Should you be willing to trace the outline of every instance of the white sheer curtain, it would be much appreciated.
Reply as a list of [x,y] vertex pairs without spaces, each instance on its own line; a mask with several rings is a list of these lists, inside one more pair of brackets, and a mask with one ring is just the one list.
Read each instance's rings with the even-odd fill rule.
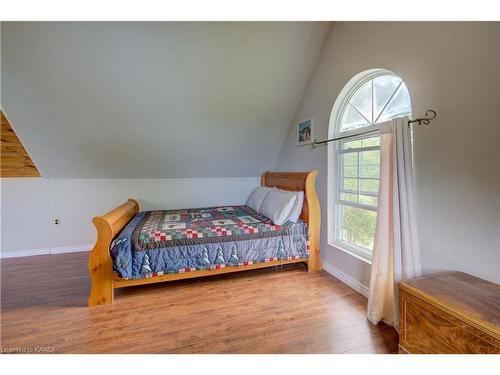
[[378,212],[373,254],[367,317],[372,323],[376,324],[381,321],[399,328],[398,285],[400,281],[421,275],[420,252],[417,231],[413,192],[413,168],[410,138],[410,130],[407,124],[409,118],[403,117],[382,124],[381,129],[380,152],[380,176]]

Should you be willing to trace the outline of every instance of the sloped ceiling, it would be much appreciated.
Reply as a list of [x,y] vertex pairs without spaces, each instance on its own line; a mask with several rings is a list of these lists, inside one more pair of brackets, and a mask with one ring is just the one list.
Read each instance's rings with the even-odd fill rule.
[[44,178],[122,178],[259,176],[263,170],[274,168],[280,151],[330,27],[330,23],[175,23],[171,22],[143,23],[45,22],[8,23],[2,22],[2,43],[2,107]]

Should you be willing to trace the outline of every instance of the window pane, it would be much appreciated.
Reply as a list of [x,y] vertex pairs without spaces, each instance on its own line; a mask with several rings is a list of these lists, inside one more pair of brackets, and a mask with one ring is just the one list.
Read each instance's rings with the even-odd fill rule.
[[360,163],[362,166],[365,165],[379,165],[380,161],[380,152],[377,148],[377,150],[364,151],[360,152]]
[[[352,96],[345,107],[340,126],[340,131],[345,131],[352,130],[373,124],[375,122],[380,123],[399,116],[411,114],[411,104],[409,94],[406,85],[399,77],[390,74],[382,76],[379,76],[361,85]],[[353,148],[354,146],[348,145],[347,148]]]
[[367,121],[349,104],[346,108],[343,114],[341,121],[341,125],[340,130],[345,131],[355,129],[360,127],[369,125]]
[[358,159],[358,153],[345,153],[347,154],[342,154],[341,159],[342,176],[345,177],[350,177],[357,178],[358,176],[358,167],[357,163]]
[[357,191],[358,181],[357,179],[349,178],[343,178],[342,181],[342,190],[350,190]]
[[378,178],[380,173],[380,150],[373,150],[371,151],[364,151],[360,153],[360,177]]
[[375,136],[377,137],[372,137],[363,139],[361,140],[362,144],[362,148],[363,147],[380,146],[380,136]]
[[379,178],[380,172],[380,167],[378,166],[362,166],[360,169],[360,177],[373,178]]
[[350,177],[357,178],[358,176],[358,170],[357,166],[348,166],[343,168],[343,176],[346,177]]
[[375,119],[377,118],[392,95],[396,90],[401,82],[400,78],[395,76],[388,75],[384,76],[378,77],[373,80],[374,86],[374,115]]
[[371,206],[377,207],[378,203],[378,197],[363,195],[359,195],[359,203]]
[[358,153],[356,152],[348,152],[350,153],[346,153],[342,154],[342,164],[344,167],[349,166],[357,166],[358,158]]
[[393,118],[411,113],[411,104],[409,94],[406,85],[402,83],[396,94],[378,119],[378,123],[386,121]]
[[339,205],[340,213],[340,232],[341,240],[346,242],[372,250],[374,238],[376,222],[376,212],[342,205]]
[[360,111],[365,118],[370,122],[373,122],[372,117],[372,81],[369,81],[364,84],[356,91],[352,97],[349,102]]
[[343,141],[342,144],[342,150],[346,150],[350,149],[359,148],[365,147],[380,146],[380,136],[377,135],[377,136],[349,141]]
[[359,182],[359,188],[360,192],[373,193],[378,193],[379,187],[379,181],[378,179],[374,180],[370,179],[360,179]]
[[357,194],[343,193],[340,194],[340,199],[344,201],[348,201],[350,202],[357,203]]
[[352,141],[344,141],[342,144],[342,149],[345,150],[353,148],[358,148],[362,146],[362,140],[354,140]]

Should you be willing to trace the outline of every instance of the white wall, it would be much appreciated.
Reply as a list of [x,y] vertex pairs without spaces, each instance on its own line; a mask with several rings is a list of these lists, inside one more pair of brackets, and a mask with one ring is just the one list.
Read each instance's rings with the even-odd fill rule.
[[[500,118],[498,110],[500,106],[499,72],[500,58],[500,36],[498,23],[351,23],[334,23],[296,116],[296,121],[314,114],[316,122],[315,136],[320,139],[327,137],[330,112],[338,94],[351,77],[362,71],[372,68],[385,68],[393,71],[404,79],[410,91],[414,115],[421,115],[429,108],[435,109],[439,115],[430,127],[415,129],[416,195],[423,267],[426,273],[444,269],[460,270],[500,283],[500,166]],[[295,147],[295,125],[293,123],[276,167],[280,170],[319,169],[319,175],[317,184],[322,210],[321,247],[323,260],[364,286],[369,286],[370,265],[326,244],[327,222],[327,148]]]
[[[254,188],[260,184],[260,178],[205,178],[183,179],[99,179],[92,180],[64,179],[1,179],[1,246],[2,257],[45,253],[71,249],[89,249],[89,245],[95,241],[95,230],[91,222],[92,217],[103,214],[132,197],[139,199],[142,210],[197,207],[233,204],[244,204]],[[61,218],[61,225],[53,225],[54,218]]]

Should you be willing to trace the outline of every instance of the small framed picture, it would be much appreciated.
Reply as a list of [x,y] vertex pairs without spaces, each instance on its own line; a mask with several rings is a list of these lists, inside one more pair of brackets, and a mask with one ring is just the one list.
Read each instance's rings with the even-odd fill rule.
[[312,144],[314,135],[314,117],[305,120],[298,123],[297,126],[297,132],[296,136],[297,144],[298,146],[303,145]]

